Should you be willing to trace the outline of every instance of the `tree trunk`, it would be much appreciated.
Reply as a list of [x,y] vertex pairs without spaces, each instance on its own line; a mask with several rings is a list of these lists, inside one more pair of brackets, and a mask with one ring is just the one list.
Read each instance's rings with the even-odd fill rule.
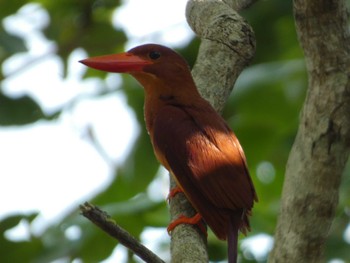
[[299,128],[287,165],[283,190],[281,208],[276,231],[274,247],[268,262],[321,262],[324,244],[334,217],[337,204],[342,172],[349,157],[350,143],[350,84],[349,80],[350,72],[350,47],[348,27],[348,16],[344,1],[330,0],[294,0],[294,12],[297,31],[300,43],[304,51],[309,80],[309,87],[301,116]]

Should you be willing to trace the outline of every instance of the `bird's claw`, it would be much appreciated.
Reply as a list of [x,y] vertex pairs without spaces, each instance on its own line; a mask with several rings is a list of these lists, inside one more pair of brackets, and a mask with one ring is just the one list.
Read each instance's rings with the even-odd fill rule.
[[203,220],[202,221],[202,217],[198,212],[195,216],[191,217],[187,217],[183,215],[171,222],[167,228],[168,233],[170,234],[175,228],[176,227],[181,224],[186,224],[197,225],[198,227],[201,231],[203,233],[207,236],[207,227]]
[[171,189],[167,197],[167,200],[170,201],[170,199],[174,197],[175,195],[179,193],[183,193],[183,191],[179,186],[175,186],[175,187]]

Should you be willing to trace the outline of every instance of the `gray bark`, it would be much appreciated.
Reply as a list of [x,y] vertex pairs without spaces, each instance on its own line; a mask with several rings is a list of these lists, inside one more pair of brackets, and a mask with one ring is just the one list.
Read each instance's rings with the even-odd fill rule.
[[188,22],[192,29],[202,40],[196,63],[192,71],[197,86],[200,91],[202,96],[207,99],[218,112],[221,112],[233,88],[235,82],[238,76],[246,65],[250,62],[255,52],[255,37],[252,29],[236,11],[230,7],[235,7],[234,1],[230,1],[210,0],[206,1],[200,0],[193,0],[188,2],[186,13]]
[[349,157],[350,145],[350,84],[349,80],[350,72],[350,47],[348,25],[348,15],[344,1],[330,0],[294,0],[294,11],[297,31],[300,43],[304,51],[309,80],[308,92],[301,115],[299,128],[287,165],[283,190],[281,208],[276,231],[274,248],[268,262],[322,262],[322,253],[324,249],[324,244],[334,217],[337,204],[342,173]]

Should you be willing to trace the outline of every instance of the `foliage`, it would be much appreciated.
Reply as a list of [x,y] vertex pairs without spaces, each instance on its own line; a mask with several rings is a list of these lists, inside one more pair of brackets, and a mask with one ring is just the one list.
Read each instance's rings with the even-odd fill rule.
[[[293,21],[291,1],[259,1],[243,14],[252,25],[256,34],[258,46],[254,62],[240,77],[224,112],[224,116],[235,131],[244,147],[260,200],[254,209],[252,220],[253,231],[250,236],[265,233],[272,235],[275,227],[286,161],[297,130],[298,118],[306,92],[307,80],[302,52],[298,44]],[[16,214],[0,220],[0,228],[2,235],[0,239],[0,262],[48,262],[57,259],[66,259],[70,261],[79,258],[86,262],[96,262],[108,258],[117,243],[91,225],[74,209],[60,221],[50,226],[39,236],[32,235],[28,241],[15,242],[7,239],[3,234],[23,221],[30,225],[37,215]],[[154,201],[147,196],[147,188],[158,172],[159,166],[153,155],[147,132],[142,128],[140,133],[124,163],[116,168],[114,180],[101,192],[96,195],[91,202],[108,211],[120,224],[138,238],[146,226],[166,227],[168,218],[165,202]],[[127,40],[123,31],[112,26],[111,17],[114,10],[119,7],[121,1],[101,0],[72,1],[68,0],[58,1],[36,0],[50,15],[50,23],[42,30],[46,37],[55,43],[57,53],[64,63],[66,71],[68,57],[76,48],[83,48],[90,55],[98,55],[122,51]],[[57,118],[65,111],[64,107],[51,116],[46,116],[37,102],[28,95],[18,98],[12,98],[3,93],[0,85],[0,126],[25,125],[43,119],[49,120]],[[349,214],[345,212],[349,205],[350,166],[345,173],[337,216],[327,244],[326,257],[349,260],[349,244],[344,241],[343,234],[349,223]],[[135,113],[138,122],[143,128],[143,93],[136,82],[128,77],[123,77],[122,89],[130,107]],[[0,23],[0,64],[13,55],[26,51],[25,43],[21,37],[10,35]],[[225,245],[210,234],[209,239],[209,249],[212,260],[223,260],[226,256]],[[0,10],[0,17],[6,17],[13,14],[28,2],[23,0],[3,1]],[[193,39],[188,45],[178,50],[193,64],[199,43],[198,39]],[[70,239],[66,231],[75,226],[82,231],[82,236],[78,240]],[[265,262],[264,258],[256,259],[250,251],[244,251],[243,262]],[[89,70],[85,77],[107,77],[104,73]],[[0,73],[0,79],[3,80],[7,77]]]

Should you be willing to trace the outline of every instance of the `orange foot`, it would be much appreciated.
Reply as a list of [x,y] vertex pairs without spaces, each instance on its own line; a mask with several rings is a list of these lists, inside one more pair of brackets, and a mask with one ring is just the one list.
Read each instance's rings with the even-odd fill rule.
[[183,192],[183,191],[179,186],[175,186],[175,187],[171,189],[167,197],[168,202],[171,198],[172,198],[177,194]]
[[177,226],[181,224],[186,224],[197,225],[202,232],[207,236],[207,231],[206,224],[202,221],[202,217],[198,212],[196,215],[190,218],[183,215],[176,219],[172,222],[170,223],[167,229],[168,233],[170,234],[173,229]]

